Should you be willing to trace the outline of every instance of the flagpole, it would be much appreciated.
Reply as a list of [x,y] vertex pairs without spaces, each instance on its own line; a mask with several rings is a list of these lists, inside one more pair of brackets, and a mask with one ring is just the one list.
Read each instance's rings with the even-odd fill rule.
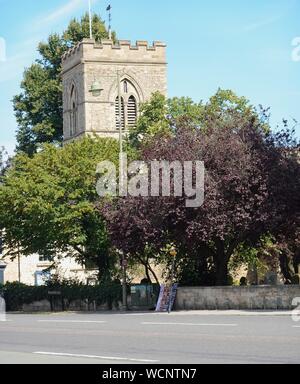
[[111,9],[112,9],[111,5],[109,5],[106,10],[108,13],[108,18],[109,24],[108,28],[109,40],[113,39],[112,38],[112,31],[111,24],[112,20]]
[[109,14],[109,38],[111,41],[112,37],[112,26],[111,24],[112,20],[111,11],[111,7],[110,5]]
[[89,0],[89,23],[90,35],[90,39],[94,38],[93,37],[92,30],[92,17],[91,4],[91,0]]

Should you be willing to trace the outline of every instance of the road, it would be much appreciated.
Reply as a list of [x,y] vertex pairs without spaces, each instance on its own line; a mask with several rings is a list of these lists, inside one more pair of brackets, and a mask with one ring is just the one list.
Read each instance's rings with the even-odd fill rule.
[[0,322],[0,364],[25,364],[29,363],[38,364],[191,364],[234,364],[270,363],[274,364],[300,363],[300,323],[293,322],[289,314],[255,313],[231,313],[180,312],[171,314],[139,313],[122,314],[116,313],[84,314],[40,314],[36,315],[8,314],[6,322]]

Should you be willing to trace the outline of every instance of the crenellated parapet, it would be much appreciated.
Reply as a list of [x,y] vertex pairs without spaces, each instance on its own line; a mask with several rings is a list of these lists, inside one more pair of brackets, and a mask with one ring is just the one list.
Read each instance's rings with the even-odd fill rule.
[[140,107],[143,103],[151,99],[154,92],[159,92],[167,97],[167,77],[166,44],[156,41],[152,44],[142,40],[132,43],[128,40],[120,40],[116,42],[107,39],[97,42],[93,39],[85,39],[65,53],[62,59],[63,105],[64,131],[64,142],[66,143],[86,135],[95,134],[105,137],[119,138],[119,91],[121,98],[121,103],[123,110],[123,126],[126,130],[135,125],[139,115]]
[[69,66],[67,64],[78,60],[108,62],[121,62],[126,61],[127,64],[131,62],[136,63],[151,63],[166,64],[166,44],[162,42],[156,41],[150,44],[146,41],[137,41],[134,45],[128,40],[120,40],[116,42],[112,40],[103,39],[101,42],[97,42],[93,39],[83,39],[83,40],[64,54],[62,58],[63,66]]

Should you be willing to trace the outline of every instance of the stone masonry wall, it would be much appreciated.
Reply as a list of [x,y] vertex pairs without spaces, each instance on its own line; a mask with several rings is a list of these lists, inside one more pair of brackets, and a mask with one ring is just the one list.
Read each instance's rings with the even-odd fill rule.
[[[115,108],[118,87],[117,80],[117,73],[119,72],[121,82],[127,80],[135,89],[134,93],[138,106],[151,98],[152,94],[157,91],[167,96],[167,77],[166,44],[159,42],[155,42],[150,47],[146,41],[139,41],[133,46],[130,41],[122,40],[115,44],[109,40],[103,40],[101,44],[97,43],[93,40],[85,39],[63,56],[62,63],[63,69],[62,74],[63,84],[64,120],[64,139],[65,143],[77,137],[94,134],[104,137],[111,137],[118,138],[118,131],[116,127]],[[78,127],[75,135],[70,138],[70,114],[69,95],[72,84],[76,86],[78,97]],[[90,91],[92,85],[95,81],[100,84],[102,91],[99,96],[93,95]]]
[[179,310],[289,310],[293,309],[292,304],[293,299],[300,296],[300,286],[254,286],[250,287],[183,287],[179,288],[176,301],[176,309]]

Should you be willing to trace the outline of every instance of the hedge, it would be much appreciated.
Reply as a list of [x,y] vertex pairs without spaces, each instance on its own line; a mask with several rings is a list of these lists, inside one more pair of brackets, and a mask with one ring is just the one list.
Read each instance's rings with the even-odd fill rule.
[[3,286],[0,286],[0,295],[5,299],[7,311],[21,311],[24,304],[31,304],[37,301],[48,300],[50,301],[50,297],[49,292],[57,291],[61,292],[61,296],[65,305],[65,309],[68,309],[72,302],[79,300],[89,302],[96,302],[97,305],[107,304],[111,309],[114,303],[117,305],[122,299],[122,288],[120,283],[113,282],[94,286],[81,284],[59,285],[44,286],[38,287],[25,285],[20,283],[8,283]]

